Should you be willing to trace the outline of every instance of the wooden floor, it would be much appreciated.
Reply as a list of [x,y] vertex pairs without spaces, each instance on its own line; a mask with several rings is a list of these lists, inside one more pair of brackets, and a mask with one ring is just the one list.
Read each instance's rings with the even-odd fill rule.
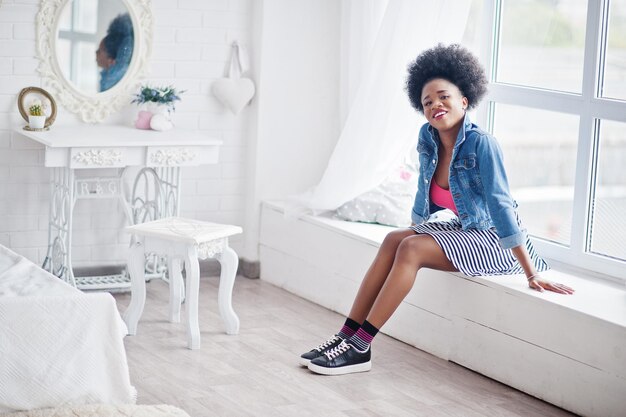
[[[233,303],[241,321],[240,335],[230,336],[225,334],[217,310],[217,278],[202,278],[200,293],[200,325],[202,340],[201,349],[193,351],[186,348],[185,326],[181,323],[175,324],[167,322],[168,289],[164,282],[155,280],[147,284],[148,297],[137,335],[125,338],[132,383],[138,391],[138,404],[171,404],[183,409],[193,417],[228,416],[314,416],[318,417],[397,416],[478,416],[525,416],[568,416],[572,414],[450,362],[445,361],[382,334],[376,337],[373,346],[373,369],[367,373],[331,377],[317,375],[298,365],[298,356],[338,330],[345,319],[339,315],[262,281],[238,277],[235,286]],[[119,308],[122,312],[129,303],[130,294],[115,294]]]

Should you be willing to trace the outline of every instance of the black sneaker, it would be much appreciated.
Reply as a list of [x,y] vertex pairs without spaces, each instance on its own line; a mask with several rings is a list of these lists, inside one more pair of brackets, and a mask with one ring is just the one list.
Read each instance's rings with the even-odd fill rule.
[[303,366],[308,366],[311,360],[323,355],[323,353],[338,346],[342,341],[343,339],[337,335],[335,335],[330,338],[310,351],[305,353],[300,356],[300,364]]
[[368,347],[367,351],[363,352],[359,351],[356,347],[343,340],[338,346],[326,352],[321,356],[312,360],[308,365],[308,369],[316,373],[326,375],[338,375],[361,372],[365,372],[371,370],[371,347]]

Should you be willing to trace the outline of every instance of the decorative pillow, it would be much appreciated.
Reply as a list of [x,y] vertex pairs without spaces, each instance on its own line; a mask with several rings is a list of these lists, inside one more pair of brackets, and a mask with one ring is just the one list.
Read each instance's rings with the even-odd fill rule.
[[344,204],[335,211],[336,217],[345,220],[358,222],[375,223],[399,227],[405,227],[411,225],[411,213],[417,188],[417,172],[414,166],[410,164],[403,164],[397,168],[382,184],[372,190],[367,192]]

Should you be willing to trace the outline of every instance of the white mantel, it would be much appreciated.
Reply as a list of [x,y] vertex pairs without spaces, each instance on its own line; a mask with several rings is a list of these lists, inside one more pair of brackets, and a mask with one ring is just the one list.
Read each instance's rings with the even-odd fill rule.
[[163,132],[135,129],[131,127],[118,125],[80,125],[76,126],[54,126],[48,131],[27,131],[20,127],[13,129],[18,133],[36,141],[46,146],[45,159],[45,167],[95,168],[110,168],[130,166],[187,166],[216,163],[221,140],[210,138],[198,131],[175,129]]

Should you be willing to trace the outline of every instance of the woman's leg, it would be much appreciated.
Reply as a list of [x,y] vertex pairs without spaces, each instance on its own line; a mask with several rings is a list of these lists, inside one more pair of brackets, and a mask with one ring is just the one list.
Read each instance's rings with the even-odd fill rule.
[[442,249],[431,236],[424,234],[416,235],[409,229],[388,235],[366,275],[355,300],[347,322],[351,319],[358,321],[363,324],[346,341],[342,341],[310,360],[308,367],[311,371],[326,375],[338,375],[357,372],[364,372],[371,369],[371,353],[370,344],[380,329],[394,312],[413,286],[418,269],[425,267],[447,271],[456,271],[456,269],[446,257]]
[[366,318],[369,322],[379,330],[394,312],[413,286],[418,270],[423,267],[446,271],[457,271],[436,241],[430,236],[425,233],[404,238],[398,246],[392,266],[384,283],[376,295],[375,300]]
[[410,236],[415,236],[415,233],[411,228],[395,230],[389,233],[385,238],[371,266],[365,275],[353,304],[351,311],[343,326],[336,335],[335,335],[309,351],[304,353],[300,357],[300,363],[305,366],[309,365],[310,361],[321,356],[326,352],[334,348],[340,344],[342,340],[350,338],[358,330],[365,320],[389,273],[393,264],[397,249],[402,240]]
[[[412,287],[418,270],[423,267],[449,271],[457,271],[434,239],[428,235],[407,235],[399,233],[389,237],[387,247],[383,250],[382,246],[359,291],[350,316],[356,320],[363,317],[355,315],[368,311],[366,318],[359,329],[346,341],[341,342],[332,349],[310,361],[308,367],[311,371],[326,375],[338,375],[371,370],[371,344],[378,331],[395,311]],[[395,244],[395,252],[391,251]]]
[[348,317],[362,325],[370,311],[392,268],[397,251],[400,244],[405,238],[416,236],[415,232],[411,229],[401,229],[390,232],[384,239],[374,260],[364,277]]

